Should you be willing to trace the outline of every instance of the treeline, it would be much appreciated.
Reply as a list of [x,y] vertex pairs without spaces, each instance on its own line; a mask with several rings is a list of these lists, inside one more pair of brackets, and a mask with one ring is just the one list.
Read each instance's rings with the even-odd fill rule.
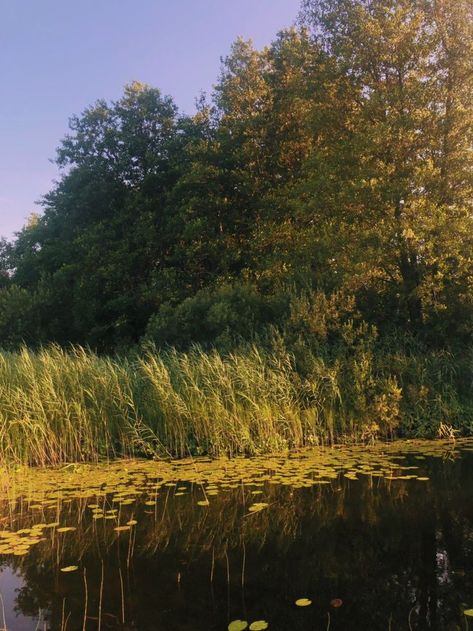
[[[278,34],[271,46],[258,52],[249,42],[237,40],[224,64],[211,98],[200,98],[195,116],[181,115],[170,97],[147,85],[131,83],[117,102],[99,101],[70,121],[70,132],[56,151],[61,178],[43,200],[43,213],[33,217],[13,241],[0,246],[0,345],[7,349],[51,343],[84,345],[101,353],[120,352],[151,342],[159,348],[189,349],[194,344],[228,353],[249,342],[289,352],[305,379],[319,356],[334,367],[338,357],[354,358],[361,347],[376,357],[446,355],[457,374],[448,381],[455,396],[455,415],[467,416],[471,371],[469,357],[473,328],[473,6],[470,0],[303,0],[297,27]],[[395,394],[400,378],[393,359],[390,390]],[[443,400],[437,391],[424,396]]]
[[127,86],[121,100],[110,104],[100,100],[70,122],[70,133],[58,147],[57,160],[63,176],[43,200],[44,213],[31,219],[13,243],[3,243],[1,250],[0,339],[3,345],[75,342],[105,351],[128,347],[147,336],[160,345],[188,346],[191,342],[232,346],[236,338],[262,334],[271,326],[293,326],[322,337],[348,320],[365,321],[381,329],[403,328],[436,344],[469,339],[472,331],[473,228],[473,7],[468,0],[304,0],[298,28],[280,33],[269,48],[257,52],[250,43],[238,40],[227,57],[211,100],[201,99],[195,116],[181,116],[172,100],[153,88],[137,83]]

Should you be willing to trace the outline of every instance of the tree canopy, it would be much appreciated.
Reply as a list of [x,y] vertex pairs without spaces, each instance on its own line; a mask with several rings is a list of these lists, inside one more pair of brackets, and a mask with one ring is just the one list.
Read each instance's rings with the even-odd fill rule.
[[200,98],[195,115],[186,116],[158,89],[136,82],[127,86],[118,102],[99,101],[70,120],[70,132],[57,149],[60,179],[42,201],[43,212],[30,220],[12,243],[0,242],[0,344],[57,342],[86,344],[101,351],[121,350],[148,338],[160,345],[188,346],[194,342],[231,348],[237,341],[277,330],[288,336],[300,331],[327,339],[349,321],[364,322],[387,334],[401,329],[422,340],[441,345],[462,344],[473,334],[473,6],[469,0],[303,0],[297,27],[280,32],[269,47],[257,51],[249,41],[237,40],[225,60],[211,99]]

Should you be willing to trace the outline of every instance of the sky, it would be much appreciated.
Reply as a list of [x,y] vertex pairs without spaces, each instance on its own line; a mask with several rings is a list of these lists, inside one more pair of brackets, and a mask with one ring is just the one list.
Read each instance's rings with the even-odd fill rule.
[[172,96],[182,112],[193,113],[195,99],[202,90],[210,92],[219,75],[220,58],[228,54],[232,42],[239,36],[252,39],[258,49],[269,44],[279,30],[292,24],[298,14],[299,0],[0,0],[0,235],[10,238],[23,226],[27,217],[41,209],[34,203],[51,188],[59,169],[51,162],[60,141],[67,132],[69,116],[80,113],[99,98],[114,100],[120,97],[124,85],[134,80],[145,82]]

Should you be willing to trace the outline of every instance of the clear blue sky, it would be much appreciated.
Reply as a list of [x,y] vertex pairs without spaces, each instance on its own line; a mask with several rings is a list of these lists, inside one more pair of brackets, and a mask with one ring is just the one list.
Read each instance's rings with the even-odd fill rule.
[[125,84],[136,79],[150,84],[171,95],[181,110],[188,113],[193,112],[194,98],[203,90],[209,92],[218,77],[221,57],[226,55],[237,36],[251,37],[258,48],[269,44],[278,30],[292,24],[297,16],[300,0],[0,0],[0,234],[8,237],[21,228],[30,212],[39,211],[34,202],[50,189],[52,180],[57,176],[57,169],[50,161],[60,140],[67,131],[68,118],[99,98],[118,99]]

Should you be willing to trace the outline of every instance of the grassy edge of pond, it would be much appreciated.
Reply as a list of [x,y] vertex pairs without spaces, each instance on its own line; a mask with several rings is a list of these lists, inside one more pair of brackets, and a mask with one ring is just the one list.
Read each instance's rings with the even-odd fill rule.
[[78,346],[66,350],[51,346],[35,351],[24,348],[18,352],[0,352],[0,457],[3,461],[42,465],[135,455],[211,456],[267,453],[310,445],[400,437],[435,437],[445,429],[471,435],[471,400],[462,395],[458,374],[449,356],[440,353],[418,356],[397,354],[380,356],[366,349],[350,356],[336,357],[331,360],[313,356],[309,369],[301,374],[291,353],[265,350],[256,346],[225,356],[195,348],[188,352],[150,350],[134,357],[102,357]]

